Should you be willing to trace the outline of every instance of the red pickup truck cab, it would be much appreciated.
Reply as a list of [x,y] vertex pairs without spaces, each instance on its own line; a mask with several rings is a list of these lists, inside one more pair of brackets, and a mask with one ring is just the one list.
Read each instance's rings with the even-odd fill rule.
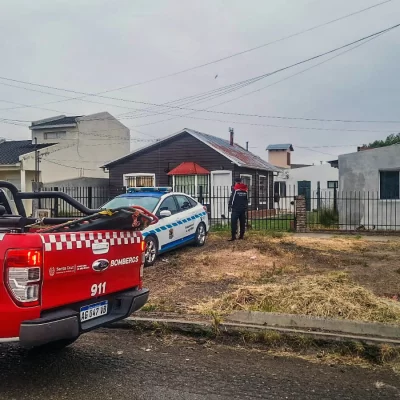
[[140,231],[117,231],[113,230],[58,233],[0,233],[0,343],[18,341],[25,347],[35,347],[51,343],[62,347],[75,341],[81,334],[102,326],[125,318],[145,304],[149,294],[148,290],[142,288],[142,280],[144,260],[144,243]]

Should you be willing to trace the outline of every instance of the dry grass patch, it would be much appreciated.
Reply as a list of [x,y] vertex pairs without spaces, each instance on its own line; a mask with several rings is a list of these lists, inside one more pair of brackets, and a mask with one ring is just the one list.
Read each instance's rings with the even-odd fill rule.
[[226,234],[211,234],[204,248],[190,247],[161,256],[155,266],[145,270],[145,284],[150,290],[150,304],[144,309],[149,312],[172,313],[195,313],[206,310],[228,310],[263,306],[264,311],[272,311],[378,321],[399,321],[390,311],[396,305],[378,297],[383,296],[390,298],[400,295],[400,277],[398,259],[400,251],[400,242],[384,241],[375,242],[357,238],[333,237],[324,238],[285,236],[275,237],[250,231],[245,240],[228,244]]
[[351,282],[344,273],[331,273],[324,275],[306,276],[291,282],[270,283],[265,285],[240,287],[235,291],[220,298],[198,306],[197,310],[203,312],[215,311],[226,313],[236,310],[253,310],[271,312],[282,312],[286,313],[310,315],[322,317],[350,319],[364,321],[372,321],[390,323],[400,323],[400,307],[394,302],[379,298],[366,289]]

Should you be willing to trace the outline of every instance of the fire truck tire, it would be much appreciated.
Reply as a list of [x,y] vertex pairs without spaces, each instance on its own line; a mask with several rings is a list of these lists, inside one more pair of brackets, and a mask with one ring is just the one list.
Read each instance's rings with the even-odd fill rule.
[[145,248],[145,267],[149,267],[153,265],[154,265],[155,262],[158,254],[158,242],[156,237],[151,235],[150,235],[145,238],[146,247]]

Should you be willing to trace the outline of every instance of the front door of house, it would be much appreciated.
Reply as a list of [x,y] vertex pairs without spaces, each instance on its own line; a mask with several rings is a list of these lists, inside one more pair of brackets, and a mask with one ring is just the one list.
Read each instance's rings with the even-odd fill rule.
[[306,202],[306,211],[311,211],[311,181],[298,181],[298,195],[302,195],[305,196]]
[[218,219],[218,222],[221,222],[225,220],[228,221],[228,206],[229,198],[231,193],[232,181],[232,171],[218,170],[220,171],[211,171],[211,219]]

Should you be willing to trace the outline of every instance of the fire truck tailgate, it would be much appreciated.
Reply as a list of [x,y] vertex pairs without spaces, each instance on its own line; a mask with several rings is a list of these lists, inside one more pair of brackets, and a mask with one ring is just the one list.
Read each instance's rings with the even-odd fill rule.
[[[44,277],[42,289],[42,309],[47,310],[73,303],[86,302],[85,306],[81,308],[81,320],[85,321],[99,317],[107,313],[107,300],[103,300],[108,295],[136,287],[140,289],[143,271],[143,245],[141,233],[130,231],[98,231],[94,232],[61,233],[46,233],[40,234],[43,244],[43,271]],[[87,299],[91,300],[87,305]]]

